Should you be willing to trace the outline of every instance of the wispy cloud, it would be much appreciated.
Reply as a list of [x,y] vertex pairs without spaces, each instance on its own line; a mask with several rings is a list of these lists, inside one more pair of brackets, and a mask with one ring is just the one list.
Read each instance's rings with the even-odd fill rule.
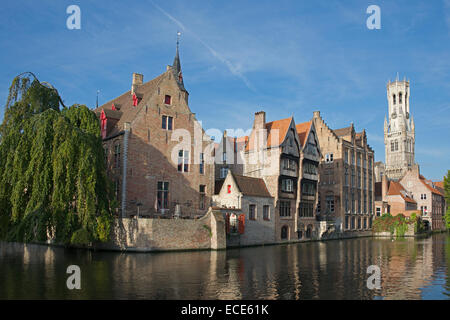
[[445,21],[447,25],[449,33],[450,33],[450,0],[443,0],[444,4],[444,15]]
[[155,8],[156,8],[173,22],[183,31],[190,34],[198,41],[217,59],[222,63],[225,64],[228,69],[231,73],[239,78],[244,82],[247,87],[253,91],[257,91],[255,89],[245,75],[240,71],[239,67],[233,64],[220,53],[214,49],[197,35],[196,33],[189,29],[182,23],[159,6],[152,1],[150,1]]

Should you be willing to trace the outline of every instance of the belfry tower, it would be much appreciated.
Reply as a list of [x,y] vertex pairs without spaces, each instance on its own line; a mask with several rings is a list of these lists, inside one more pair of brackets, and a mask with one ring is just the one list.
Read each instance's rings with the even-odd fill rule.
[[416,165],[414,161],[415,145],[415,127],[413,117],[411,116],[409,99],[410,97],[410,83],[405,79],[399,82],[398,74],[396,80],[387,84],[388,116],[388,120],[385,116],[384,129],[385,155],[385,175],[389,178],[395,180],[402,178],[406,171]]

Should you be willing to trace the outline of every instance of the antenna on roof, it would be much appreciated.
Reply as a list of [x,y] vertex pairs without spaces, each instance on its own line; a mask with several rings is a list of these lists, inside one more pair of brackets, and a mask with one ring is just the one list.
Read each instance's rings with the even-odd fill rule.
[[98,95],[100,92],[100,90],[97,90],[96,99],[96,108],[98,108]]

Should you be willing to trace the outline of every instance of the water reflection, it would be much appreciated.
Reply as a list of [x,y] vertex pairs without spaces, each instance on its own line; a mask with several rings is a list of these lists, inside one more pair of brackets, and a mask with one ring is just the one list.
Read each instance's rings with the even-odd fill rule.
[[[0,299],[7,299],[380,299],[448,299],[450,295],[449,267],[450,263],[450,237],[441,233],[425,239],[409,239],[393,241],[389,239],[373,239],[369,238],[324,242],[305,243],[293,245],[258,247],[216,252],[188,252],[149,254],[83,251],[35,245],[26,245],[14,243],[0,243]],[[66,285],[66,268],[72,264],[80,265],[82,275],[81,290],[67,290]],[[366,285],[368,265],[381,266],[381,290],[369,290]]]

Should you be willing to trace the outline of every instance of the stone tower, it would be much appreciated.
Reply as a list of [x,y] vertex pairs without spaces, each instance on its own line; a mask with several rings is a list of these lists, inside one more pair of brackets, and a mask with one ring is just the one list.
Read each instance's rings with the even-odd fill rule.
[[397,74],[397,79],[393,82],[388,81],[387,88],[388,110],[388,120],[385,116],[384,129],[385,155],[385,173],[388,178],[395,180],[402,178],[406,171],[416,165],[414,161],[415,145],[415,130],[413,117],[411,116],[409,99],[410,97],[410,82],[405,80],[399,81]]

